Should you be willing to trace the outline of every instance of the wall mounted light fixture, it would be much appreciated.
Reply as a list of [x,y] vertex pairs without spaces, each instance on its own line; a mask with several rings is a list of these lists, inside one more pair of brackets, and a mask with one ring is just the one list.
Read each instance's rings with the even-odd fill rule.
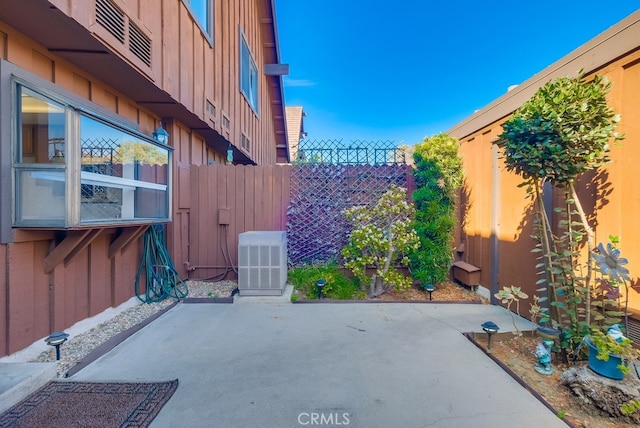
[[167,144],[169,138],[169,134],[167,132],[162,126],[162,124],[160,124],[160,126],[157,130],[153,132],[153,138],[157,141],[162,144]]
[[227,161],[229,164],[233,163],[233,149],[231,145],[229,145],[227,152]]

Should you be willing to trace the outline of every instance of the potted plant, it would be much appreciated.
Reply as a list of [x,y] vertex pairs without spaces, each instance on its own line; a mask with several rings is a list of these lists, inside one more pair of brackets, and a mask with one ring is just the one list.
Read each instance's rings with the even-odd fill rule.
[[[623,332],[628,330],[628,296],[630,288],[638,291],[635,286],[629,287],[630,276],[627,268],[628,260],[622,257],[619,249],[615,246],[619,241],[618,237],[610,236],[606,247],[601,243],[597,246],[597,250],[592,253],[593,260],[602,277],[597,279],[596,293],[591,300],[593,306],[592,317],[594,322],[589,335],[584,339],[589,348],[589,367],[597,373],[603,376],[615,379],[622,379],[629,370],[629,364],[639,359],[640,351],[634,345],[632,340],[624,336]],[[624,306],[620,302],[620,289],[623,285],[625,290]],[[602,324],[614,322],[606,331],[602,328]],[[622,318],[624,325],[616,324]]]
[[622,336],[618,326],[614,324],[606,335],[601,329],[594,329],[590,335],[585,338],[585,342],[589,348],[589,367],[595,372],[603,376],[614,379],[623,379],[629,370],[629,365],[640,358],[640,350],[635,348],[631,339]]

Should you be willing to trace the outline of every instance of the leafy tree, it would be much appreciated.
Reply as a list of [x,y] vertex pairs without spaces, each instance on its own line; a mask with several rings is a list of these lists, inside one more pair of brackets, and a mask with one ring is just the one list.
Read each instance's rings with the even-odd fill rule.
[[[586,264],[580,265],[580,249],[586,237],[588,249],[594,249],[594,236],[576,191],[576,181],[581,173],[597,169],[609,162],[610,141],[623,138],[615,132],[619,118],[608,105],[607,98],[611,85],[608,79],[598,76],[587,82],[581,71],[577,78],[562,77],[549,82],[539,89],[503,126],[503,132],[496,143],[501,148],[506,169],[520,175],[536,208],[537,245],[534,251],[541,253],[541,262],[536,266],[543,269],[539,282],[547,294],[538,300],[549,304],[541,321],[549,321],[554,325],[563,329],[563,348],[571,348],[578,344],[583,336],[589,333],[592,265],[589,250]],[[547,182],[564,196],[562,205],[555,208],[560,218],[556,235],[542,200],[542,190]],[[586,273],[579,273],[584,266]]]
[[[414,210],[413,206],[407,199],[406,189],[391,186],[373,206],[357,206],[346,209],[344,213],[348,221],[353,225],[348,244],[342,249],[345,265],[363,284],[369,283],[369,295],[373,297],[382,294],[390,287],[394,287],[398,290],[409,288],[411,284],[411,278],[404,277],[396,268],[397,264],[407,265],[409,261],[406,255],[409,251],[414,250],[419,246],[419,240],[411,225],[413,220]],[[368,267],[374,269],[370,277],[367,273]]]
[[410,255],[412,275],[424,285],[440,283],[447,280],[452,259],[453,232],[456,222],[455,209],[456,193],[463,183],[463,173],[462,160],[458,153],[459,146],[458,140],[445,134],[438,134],[416,145],[414,155],[415,164],[414,177],[417,189],[412,193],[416,206],[416,219],[414,226],[420,239],[421,247]]

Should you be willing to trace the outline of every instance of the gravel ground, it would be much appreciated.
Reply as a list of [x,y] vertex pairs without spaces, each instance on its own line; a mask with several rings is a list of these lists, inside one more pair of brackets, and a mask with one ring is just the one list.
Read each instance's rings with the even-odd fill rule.
[[[169,298],[160,302],[147,304],[142,302],[119,313],[112,318],[95,326],[84,332],[72,336],[61,347],[61,358],[57,363],[58,377],[65,377],[68,370],[93,350],[114,336],[136,325],[174,303],[175,299]],[[189,292],[187,297],[192,298],[223,297],[230,297],[233,289],[237,287],[237,281],[220,281],[216,282],[198,281],[187,281]],[[56,357],[55,347],[50,347],[36,357],[29,360],[29,362],[54,362]]]

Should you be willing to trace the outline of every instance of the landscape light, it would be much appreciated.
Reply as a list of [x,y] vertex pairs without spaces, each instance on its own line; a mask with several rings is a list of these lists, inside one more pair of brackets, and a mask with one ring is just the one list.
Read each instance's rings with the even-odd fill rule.
[[60,360],[60,347],[63,343],[67,341],[69,334],[62,331],[58,331],[50,334],[45,340],[47,344],[56,348],[56,360]]
[[490,343],[492,334],[497,333],[499,329],[499,328],[494,322],[490,321],[485,321],[481,326],[483,330],[487,333],[488,337],[487,352],[490,352]]

